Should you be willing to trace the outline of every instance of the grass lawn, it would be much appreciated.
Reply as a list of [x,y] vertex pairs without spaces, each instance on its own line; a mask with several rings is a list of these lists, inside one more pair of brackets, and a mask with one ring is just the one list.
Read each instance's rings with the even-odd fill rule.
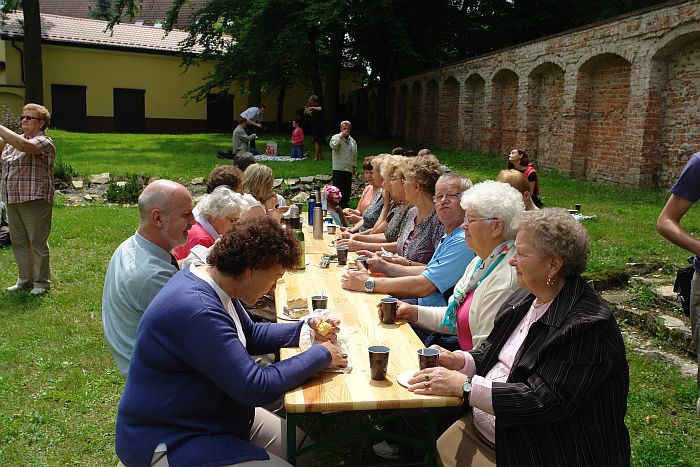
[[[47,296],[39,298],[0,292],[0,407],[0,465],[116,465],[113,451],[115,414],[123,383],[105,344],[101,326],[101,293],[106,267],[115,248],[135,230],[139,218],[136,208],[92,206],[88,207],[57,207],[54,211],[54,226],[50,240],[55,288]],[[686,254],[668,245],[654,233],[654,222],[667,196],[651,191],[625,189],[614,186],[569,180],[553,172],[542,175],[544,200],[549,205],[571,206],[580,201],[586,213],[596,214],[599,218],[586,224],[595,240],[588,275],[599,277],[621,269],[626,261],[652,261],[681,264]],[[627,420],[632,442],[633,465],[700,465],[700,424],[695,414],[695,383],[666,364],[641,357],[628,349],[631,380]],[[116,174],[137,173],[187,179],[205,175],[216,164],[215,151],[227,147],[229,135],[188,135],[182,136],[83,134],[52,131],[62,159],[84,174],[108,171]],[[503,163],[500,159],[448,151],[435,151],[449,167],[467,174],[475,181],[491,178]],[[379,463],[371,454],[370,440],[359,438],[315,460],[315,465],[353,465],[361,461]],[[270,164],[278,177],[330,172],[330,161],[306,162]],[[0,286],[12,284],[17,270],[10,249],[0,249]],[[398,145],[399,141],[370,142],[358,137],[362,155],[381,152]],[[687,226],[700,226],[700,215],[696,207],[688,219]]]

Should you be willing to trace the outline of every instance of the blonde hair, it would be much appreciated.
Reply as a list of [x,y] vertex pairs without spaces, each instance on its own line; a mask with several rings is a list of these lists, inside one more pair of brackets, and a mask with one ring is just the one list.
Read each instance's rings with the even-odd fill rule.
[[51,115],[49,111],[44,106],[37,104],[32,103],[28,103],[22,108],[23,112],[26,110],[37,112],[44,123],[44,126],[42,127],[42,131],[46,129],[49,125],[51,120]]
[[522,194],[526,192],[531,192],[532,189],[528,180],[522,173],[517,170],[513,169],[506,169],[500,171],[496,179],[496,181],[508,184],[517,190]]
[[271,168],[262,164],[253,164],[246,169],[243,174],[243,182],[244,192],[250,194],[260,201],[264,201],[270,197],[273,193],[273,173]]
[[390,155],[387,157],[383,158],[380,170],[383,179],[388,180],[395,174],[393,173],[399,172],[403,177],[403,173],[401,169],[402,163],[407,159],[403,156],[397,155]]
[[410,181],[418,184],[423,191],[431,195],[435,195],[435,185],[438,179],[443,173],[442,169],[438,160],[434,155],[430,154],[420,157],[410,158],[406,159],[402,165],[402,170],[406,179]]
[[590,238],[587,231],[567,210],[560,208],[547,208],[539,210],[523,212],[513,223],[513,227],[520,231],[524,230],[533,233],[535,248],[546,256],[560,256],[564,259],[559,275],[565,278],[580,275],[585,269],[590,249]]

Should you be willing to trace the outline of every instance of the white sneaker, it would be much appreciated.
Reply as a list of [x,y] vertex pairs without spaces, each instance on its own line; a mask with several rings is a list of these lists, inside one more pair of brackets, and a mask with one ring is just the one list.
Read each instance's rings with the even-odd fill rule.
[[373,445],[373,450],[376,455],[382,458],[390,460],[399,460],[399,448],[398,444],[389,443],[385,440],[380,442]]
[[15,284],[15,285],[5,288],[5,291],[8,292],[14,292],[25,291],[29,291],[29,288]]
[[30,294],[34,296],[39,296],[44,294],[48,292],[49,289],[47,288],[40,288],[36,287],[31,289]]

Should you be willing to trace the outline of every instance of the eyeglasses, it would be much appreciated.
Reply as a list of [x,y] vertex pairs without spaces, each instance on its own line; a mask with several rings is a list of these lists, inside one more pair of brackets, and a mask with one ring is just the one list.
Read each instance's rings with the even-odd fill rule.
[[449,194],[437,195],[433,196],[432,198],[434,202],[438,202],[444,200],[444,199],[451,200],[455,200],[461,197],[462,193],[447,193]]
[[464,224],[469,225],[475,222],[485,220],[483,221],[490,220],[495,220],[499,218],[489,217],[468,217],[468,216],[464,218]]
[[19,117],[20,121],[27,120],[31,121],[32,120],[42,120],[42,118],[40,117],[35,117],[27,115],[22,115]]
[[393,177],[389,179],[391,180],[389,181],[393,182],[397,181],[402,182],[404,181],[404,179],[400,177]]

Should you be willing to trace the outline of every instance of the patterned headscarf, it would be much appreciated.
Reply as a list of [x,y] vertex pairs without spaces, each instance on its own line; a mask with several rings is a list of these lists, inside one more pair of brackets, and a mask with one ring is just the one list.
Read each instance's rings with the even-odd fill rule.
[[331,200],[333,202],[339,202],[342,196],[341,191],[336,187],[332,185],[327,185],[323,187],[323,191],[325,195],[327,200]]

